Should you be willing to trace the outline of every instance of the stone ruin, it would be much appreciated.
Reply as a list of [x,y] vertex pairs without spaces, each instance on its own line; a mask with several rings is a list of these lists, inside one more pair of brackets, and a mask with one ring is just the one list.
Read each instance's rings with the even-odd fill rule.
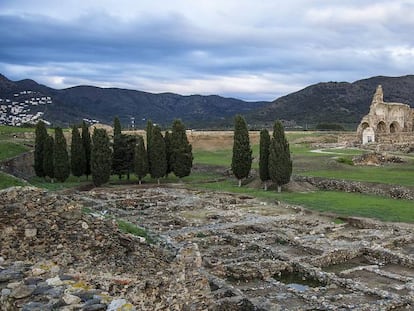
[[210,303],[211,298],[208,279],[199,272],[201,260],[197,245],[188,243],[173,252],[168,249],[147,243],[144,239],[121,232],[113,218],[82,211],[82,206],[69,196],[54,194],[32,187],[15,187],[0,191],[0,311],[22,311],[80,310],[84,311],[103,310],[113,311],[118,310],[130,311],[143,310],[204,310]]
[[[412,224],[383,223],[371,220],[317,214],[296,206],[285,205],[279,202],[263,202],[248,196],[187,189],[179,185],[164,187],[150,187],[135,185],[53,194],[32,188],[16,188],[0,191],[0,246],[0,299],[1,310],[23,310],[27,311],[54,310],[190,310],[232,311],[303,310],[412,310],[414,303],[414,228]],[[113,219],[121,219],[147,229],[156,244],[150,244],[145,239],[122,233],[116,227]]]
[[357,129],[357,135],[359,140],[363,145],[373,143],[387,144],[402,143],[414,143],[414,109],[407,105],[408,104],[384,102],[382,86],[380,84],[377,88],[372,100],[369,113],[363,117]]

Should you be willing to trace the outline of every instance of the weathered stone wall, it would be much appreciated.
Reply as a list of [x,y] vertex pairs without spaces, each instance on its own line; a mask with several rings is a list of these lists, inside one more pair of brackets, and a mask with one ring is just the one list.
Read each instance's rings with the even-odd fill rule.
[[383,91],[380,84],[377,88],[372,100],[369,113],[363,117],[358,127],[357,134],[359,141],[364,144],[375,142],[384,143],[396,143],[413,142],[414,136],[406,135],[404,134],[414,132],[414,109],[409,107],[409,105],[401,103],[388,103],[383,101]]
[[387,134],[381,134],[377,135],[378,140],[378,143],[390,144],[399,143],[409,143],[414,144],[414,132],[401,132],[403,133]]
[[294,181],[307,182],[315,186],[320,189],[325,190],[334,190],[348,192],[353,192],[371,194],[390,197],[392,198],[401,199],[414,200],[414,189],[409,188],[401,186],[390,185],[371,183],[331,179],[323,178],[319,177],[299,176],[293,176]]
[[338,136],[338,143],[340,144],[344,144],[350,146],[355,146],[360,145],[360,142],[358,136],[356,132],[352,133],[343,133]]

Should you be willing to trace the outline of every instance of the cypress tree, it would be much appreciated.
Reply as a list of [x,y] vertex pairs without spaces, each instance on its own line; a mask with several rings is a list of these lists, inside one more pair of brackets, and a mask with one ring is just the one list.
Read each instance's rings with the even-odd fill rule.
[[172,126],[171,143],[171,152],[170,161],[172,170],[177,177],[181,178],[190,175],[191,171],[193,158],[192,151],[192,147],[188,140],[186,133],[184,124],[179,120],[175,120]]
[[115,117],[114,120],[114,129],[113,127],[114,133],[114,137],[118,135],[121,135],[122,130],[120,121],[118,117]]
[[84,150],[85,156],[85,169],[84,173],[88,180],[88,177],[91,173],[91,139],[89,131],[89,128],[85,121],[83,121],[82,126],[82,142]]
[[148,160],[149,170],[151,169],[151,165],[150,148],[152,138],[153,124],[151,120],[149,120],[147,121],[146,130],[146,138],[147,150]]
[[137,143],[135,147],[134,158],[134,165],[135,173],[139,181],[139,184],[141,184],[142,179],[147,175],[148,171],[148,158],[144,143],[144,141],[143,137],[139,135],[137,138]]
[[55,130],[55,138],[53,156],[54,154],[54,176],[59,182],[63,182],[69,177],[70,173],[70,167],[66,140],[60,127],[56,127]]
[[48,136],[45,124],[43,121],[39,121],[36,125],[35,134],[35,140],[34,161],[34,169],[37,177],[44,177],[45,175],[43,166],[44,159],[43,161],[44,151],[44,144],[47,137]]
[[157,183],[160,184],[160,178],[166,175],[167,168],[166,153],[165,142],[160,129],[158,126],[154,126],[152,130],[150,146],[150,150],[149,163],[151,163],[150,168],[150,173],[152,178],[157,178]]
[[134,159],[135,147],[137,143],[137,137],[133,135],[124,135],[123,134],[126,145],[125,162],[125,169],[127,176],[128,181],[130,178],[130,173],[133,172],[134,168]]
[[172,166],[172,152],[171,137],[171,133],[168,131],[166,131],[164,137],[165,144],[166,148],[166,156],[167,166],[166,177],[173,171]]
[[71,170],[73,175],[79,178],[85,173],[86,167],[86,162],[85,153],[81,137],[78,129],[77,126],[73,126],[72,130],[71,149]]
[[111,162],[112,152],[110,146],[110,142],[109,138],[105,129],[99,129],[95,128],[92,137],[91,160],[91,167],[92,179],[95,186],[99,186],[109,181],[110,176],[111,172]]
[[246,123],[244,119],[240,114],[235,117],[235,125],[234,136],[233,153],[231,167],[233,173],[238,180],[239,188],[241,185],[241,179],[248,177],[251,168],[252,162],[252,151],[250,145],[248,128]]
[[269,173],[269,153],[270,141],[270,137],[269,133],[267,129],[263,129],[260,133],[260,146],[259,167],[259,173],[261,181],[264,182],[264,187],[266,191],[267,189],[267,182],[270,178]]
[[50,178],[52,183],[54,182],[54,158],[53,154],[54,148],[54,140],[52,136],[51,135],[47,135],[44,145],[43,162],[43,168],[45,176],[49,177]]
[[269,151],[269,172],[270,178],[277,186],[278,192],[282,191],[281,190],[281,186],[288,183],[290,179],[292,172],[292,162],[290,156],[289,145],[285,136],[284,130],[281,121],[276,121],[274,125],[273,136],[270,146]]
[[134,160],[134,152],[136,141],[136,137],[132,135],[119,134],[114,137],[113,151],[112,158],[112,173],[118,175],[119,179],[121,179],[122,175],[126,174],[129,180],[130,174],[133,170]]
[[125,157],[126,149],[125,140],[121,132],[121,125],[118,117],[114,117],[114,131],[113,142],[112,165],[112,173],[117,174],[120,180],[122,177],[123,173],[125,173]]
[[125,162],[126,150],[126,140],[124,136],[125,135],[119,134],[114,136],[113,148],[112,159],[112,173],[117,175],[120,180],[125,172],[126,164]]

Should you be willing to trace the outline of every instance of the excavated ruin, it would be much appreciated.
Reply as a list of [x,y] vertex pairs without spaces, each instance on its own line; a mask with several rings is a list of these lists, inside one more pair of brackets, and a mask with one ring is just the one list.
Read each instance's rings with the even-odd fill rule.
[[[133,185],[53,195],[38,191],[33,198],[21,189],[14,194],[2,192],[2,196],[12,197],[1,210],[1,255],[3,259],[2,269],[11,271],[17,260],[24,260],[32,268],[20,273],[24,280],[31,277],[39,259],[36,253],[45,252],[49,261],[60,267],[59,276],[69,275],[87,282],[110,297],[105,306],[109,309],[110,302],[125,299],[139,310],[163,310],[411,310],[414,303],[414,225],[401,223],[387,223],[357,218],[339,218],[317,214],[296,206],[283,205],[278,202],[263,202],[248,196],[186,189],[179,185],[167,187],[150,187]],[[113,228],[113,219],[122,219],[147,230],[149,234],[147,241],[124,234]],[[20,299],[3,293],[9,284],[19,282],[11,277],[6,281],[0,280],[3,300],[33,302],[33,294]],[[69,216],[69,224],[56,215],[66,215],[69,206],[77,206],[85,211],[74,219]],[[52,228],[56,223],[59,235],[49,232],[54,238],[52,246],[44,245],[48,240],[41,235],[44,228]],[[17,197],[31,197],[24,203],[18,203]],[[43,279],[55,277],[49,269]],[[37,215],[35,211],[40,205],[43,214]],[[73,262],[63,261],[70,255]],[[81,310],[86,300],[78,303]],[[33,205],[24,211],[27,202]],[[66,289],[72,295],[76,295],[72,289]],[[102,240],[96,238],[106,232]],[[20,217],[16,209],[22,209]]]
[[413,255],[414,241],[413,226],[408,224],[390,224],[356,218],[349,218],[340,220],[312,213],[302,208],[275,203],[262,202],[247,196],[174,188],[130,188],[114,190],[110,196],[106,190],[97,190],[76,195],[80,203],[93,209],[119,217],[146,228],[176,250],[189,242],[197,244],[202,258],[202,272],[208,277],[216,310],[367,310],[411,309],[414,297],[414,259]]

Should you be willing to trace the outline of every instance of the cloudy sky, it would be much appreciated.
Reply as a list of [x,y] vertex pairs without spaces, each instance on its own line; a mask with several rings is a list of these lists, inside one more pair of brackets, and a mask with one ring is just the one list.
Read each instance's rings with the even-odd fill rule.
[[414,74],[414,1],[410,0],[346,0],[292,0],[286,1],[270,0],[89,0],[0,0],[0,72],[13,80],[29,78],[55,88],[62,88],[83,84],[105,87],[120,87],[153,92],[173,92],[181,94],[216,94],[248,100],[271,100],[317,82],[336,81],[353,81],[377,75],[395,76]]

